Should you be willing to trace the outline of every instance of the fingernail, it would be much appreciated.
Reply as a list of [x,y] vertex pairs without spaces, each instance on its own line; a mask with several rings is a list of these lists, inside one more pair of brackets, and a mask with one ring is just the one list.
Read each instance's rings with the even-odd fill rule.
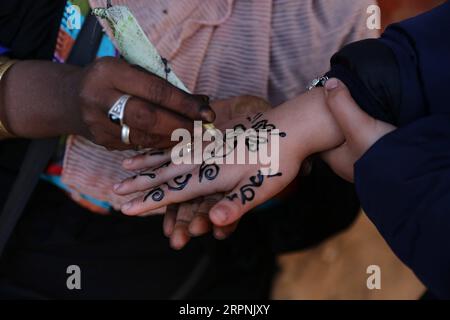
[[335,89],[339,86],[339,83],[337,79],[336,78],[332,78],[328,80],[327,80],[325,84],[325,86],[326,90],[331,91]]
[[226,207],[220,206],[215,209],[213,213],[217,221],[217,222],[222,223],[226,222],[228,218],[228,210]]
[[201,98],[199,99],[202,99],[205,104],[209,104],[210,100],[209,96],[205,95],[198,95],[197,96]]
[[133,163],[133,159],[127,159],[123,161],[124,165],[131,165]]
[[216,116],[214,111],[208,106],[202,106],[200,109],[200,114],[203,120],[209,123],[215,122],[214,121]]
[[122,211],[126,211],[130,209],[132,206],[132,204],[130,203],[125,203],[121,208]]
[[117,185],[116,183],[113,187],[114,191],[118,191],[120,189],[121,185],[119,182]]

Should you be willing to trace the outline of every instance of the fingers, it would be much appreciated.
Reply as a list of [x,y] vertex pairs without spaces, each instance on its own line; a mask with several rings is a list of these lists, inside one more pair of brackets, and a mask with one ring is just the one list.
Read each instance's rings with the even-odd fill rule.
[[[197,237],[207,234],[213,227],[208,215],[209,209],[218,201],[223,198],[223,194],[210,195],[208,200],[201,198],[196,199],[190,202],[187,202],[180,205],[173,205],[168,207],[164,220],[163,226],[164,234],[170,238],[170,244],[173,249],[178,250],[182,249],[190,241],[192,237]],[[230,225],[222,227],[218,227],[214,226],[214,235],[216,239],[223,240],[229,237],[237,228],[238,222],[236,222]]]
[[[184,128],[190,131],[193,131],[193,121],[192,121],[166,109],[159,107],[139,98],[133,97],[128,100],[125,110],[123,122],[130,127],[130,140],[133,145],[139,145],[144,147],[161,148],[166,148],[175,145],[177,142],[170,139],[172,132],[179,128]],[[120,141],[121,126],[110,121],[106,115],[109,109],[122,95],[120,91],[113,90],[107,96],[107,101],[103,102],[101,106],[106,106],[103,114],[99,115],[96,120],[96,125],[102,125],[108,128],[111,134],[114,135],[116,140]]]
[[383,136],[391,131],[395,130],[395,127],[387,123],[374,119],[360,108],[353,99],[347,87],[339,80],[332,78],[325,83],[327,104],[329,109],[342,131],[351,149],[361,155],[374,143]]
[[225,196],[221,193],[215,194],[204,197],[200,203],[195,213],[194,218],[189,227],[189,231],[191,235],[195,236],[199,236],[205,234],[210,231],[212,227],[211,222],[209,218],[209,212],[212,207]]
[[191,120],[203,120],[209,122],[213,122],[215,118],[215,114],[209,105],[209,100],[203,96],[191,95],[177,88],[165,80],[148,72],[144,69],[137,66],[132,66],[128,65],[121,70],[120,77],[115,77],[112,79],[116,88],[121,91],[134,96],[139,97],[151,103],[162,107],[177,113]]
[[184,175],[192,170],[195,166],[194,164],[190,165],[179,165],[173,164],[170,160],[154,168],[141,172],[135,176],[127,179],[120,183],[114,186],[114,192],[120,195],[126,195],[140,191],[146,191],[150,189],[154,188],[165,182]]
[[214,225],[221,227],[231,225],[237,221],[247,212],[274,196],[287,185],[288,182],[281,179],[282,173],[271,175],[264,176],[259,169],[256,174],[243,181],[232,191],[228,194],[210,210],[210,218]]
[[[216,165],[210,165],[213,166],[201,171],[198,169],[190,173],[178,176],[162,184],[151,189],[143,196],[138,197],[122,206],[122,213],[129,215],[139,215],[145,212],[175,203],[181,203],[203,196],[217,193],[226,190],[232,189],[235,177],[231,174],[219,174],[220,167]],[[167,170],[168,173],[172,174],[171,170]],[[203,174],[209,175],[205,178]],[[202,171],[202,176],[198,173]]]
[[124,123],[131,127],[150,134],[162,134],[170,138],[171,133],[178,128],[183,128],[193,131],[193,121],[182,117],[179,115],[166,109],[164,109],[138,98],[131,98],[126,107],[124,117]]
[[171,154],[170,150],[163,150],[153,149],[155,150],[150,150],[146,152],[124,160],[122,165],[125,170],[133,171],[154,168],[168,162],[171,158]]
[[237,221],[229,225],[221,227],[215,226],[214,227],[214,237],[219,240],[223,240],[229,237],[236,229],[239,221]]
[[211,222],[209,219],[208,212],[210,211],[202,212],[196,210],[192,222],[190,223],[188,231],[191,236],[196,237],[201,236],[211,231],[212,227]]
[[[122,150],[132,149],[132,147],[126,144],[121,141],[121,126],[110,121],[107,115],[99,110],[99,111],[91,113],[90,118],[92,118],[90,127],[91,139],[94,143],[105,146],[109,149]],[[152,147],[161,148],[167,147],[176,142],[171,142],[167,136],[162,136],[158,134],[158,131],[150,130],[146,132],[136,128],[136,126],[130,126],[130,141],[132,146]],[[150,131],[155,132],[153,135]],[[161,131],[159,132],[163,133],[166,131]]]
[[172,248],[179,250],[185,246],[189,241],[191,237],[188,231],[189,226],[193,219],[196,208],[198,204],[194,202],[187,202],[189,203],[184,203],[179,206],[174,226],[173,231],[170,238],[170,243]]
[[176,218],[178,210],[178,205],[171,205],[167,207],[166,214],[164,215],[163,226],[163,230],[164,234],[166,237],[170,237],[172,235],[175,225]]
[[351,140],[357,144],[360,140],[365,140],[365,136],[364,131],[371,130],[374,125],[375,120],[362,110],[356,103],[345,85],[339,79],[332,78],[325,83],[327,104],[331,113],[337,122],[347,140]]

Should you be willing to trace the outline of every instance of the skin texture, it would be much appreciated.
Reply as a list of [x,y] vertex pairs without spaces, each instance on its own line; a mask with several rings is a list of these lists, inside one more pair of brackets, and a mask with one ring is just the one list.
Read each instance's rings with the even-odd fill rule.
[[326,88],[327,106],[338,124],[345,138],[345,143],[335,149],[322,153],[322,157],[338,175],[350,182],[354,181],[354,164],[373,144],[385,135],[395,130],[395,127],[387,123],[374,119],[366,113],[356,104],[346,86],[340,81],[336,79],[330,79],[326,84]]
[[[141,197],[135,199],[121,207],[124,213],[130,215],[141,215],[152,210],[166,205],[185,201],[210,194],[225,193],[226,197],[213,206],[209,211],[209,218],[215,226],[224,227],[233,226],[245,213],[278,193],[292,181],[297,175],[303,160],[310,155],[335,148],[344,142],[344,137],[326,105],[324,89],[317,88],[282,105],[263,114],[260,119],[264,119],[286,133],[285,137],[280,140],[280,171],[270,176],[262,177],[259,173],[260,165],[218,165],[218,174],[211,179],[205,178],[201,180],[196,178],[202,175],[202,167],[198,165],[170,165],[159,170],[156,179],[150,180],[127,180],[117,186],[115,191],[119,194],[129,194],[138,191],[149,191],[147,198]],[[176,176],[191,174],[194,178],[189,181],[188,186],[180,190],[170,190],[165,183],[173,186]],[[249,120],[245,117],[232,120],[218,128],[233,128],[236,124],[245,123]],[[150,157],[141,157],[136,163],[134,169],[140,167],[144,168],[155,160]],[[152,192],[159,188],[164,192],[164,196],[155,201]]]
[[[108,148],[121,150],[133,148],[137,146],[163,148],[171,145],[170,136],[173,130],[177,128],[192,129],[192,120],[214,121],[215,115],[211,108],[207,97],[190,95],[176,88],[164,80],[136,66],[131,66],[119,58],[100,58],[87,67],[83,68],[43,61],[22,61],[15,64],[6,74],[0,89],[0,118],[9,131],[20,137],[29,138],[40,138],[71,134],[83,135],[98,144]],[[133,145],[124,145],[120,140],[121,127],[108,119],[107,113],[110,107],[125,93],[134,97],[127,104],[124,121],[131,129],[130,138]]]

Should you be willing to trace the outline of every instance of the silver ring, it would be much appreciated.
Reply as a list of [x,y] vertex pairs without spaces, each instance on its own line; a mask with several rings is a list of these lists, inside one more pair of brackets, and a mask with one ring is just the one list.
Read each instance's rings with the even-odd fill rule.
[[124,125],[124,115],[126,106],[128,102],[131,97],[130,95],[122,95],[114,104],[110,109],[108,112],[109,119],[114,123],[117,124]]
[[129,145],[131,144],[130,137],[130,129],[127,125],[123,125],[122,127],[121,134],[121,140],[124,144]]

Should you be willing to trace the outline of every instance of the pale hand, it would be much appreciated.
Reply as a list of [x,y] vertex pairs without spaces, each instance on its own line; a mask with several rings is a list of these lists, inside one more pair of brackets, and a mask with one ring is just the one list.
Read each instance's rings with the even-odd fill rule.
[[151,171],[152,176],[140,176],[125,181],[116,188],[116,193],[124,195],[140,191],[145,191],[146,195],[137,198],[122,206],[122,212],[128,215],[142,215],[152,210],[175,203],[182,203],[202,196],[220,193],[226,193],[225,197],[213,206],[209,211],[209,217],[216,226],[229,226],[237,221],[245,213],[274,196],[290,183],[297,175],[301,164],[305,157],[313,153],[329,149],[337,145],[342,139],[332,117],[326,114],[323,92],[315,90],[310,93],[302,96],[274,110],[258,115],[236,119],[220,126],[222,129],[235,127],[239,125],[249,128],[258,123],[280,130],[279,169],[275,172],[265,175],[261,172],[262,166],[258,164],[196,165],[175,165],[168,161],[163,167],[159,164],[167,159],[167,154],[143,156],[133,160],[134,168],[142,167],[158,167]]

